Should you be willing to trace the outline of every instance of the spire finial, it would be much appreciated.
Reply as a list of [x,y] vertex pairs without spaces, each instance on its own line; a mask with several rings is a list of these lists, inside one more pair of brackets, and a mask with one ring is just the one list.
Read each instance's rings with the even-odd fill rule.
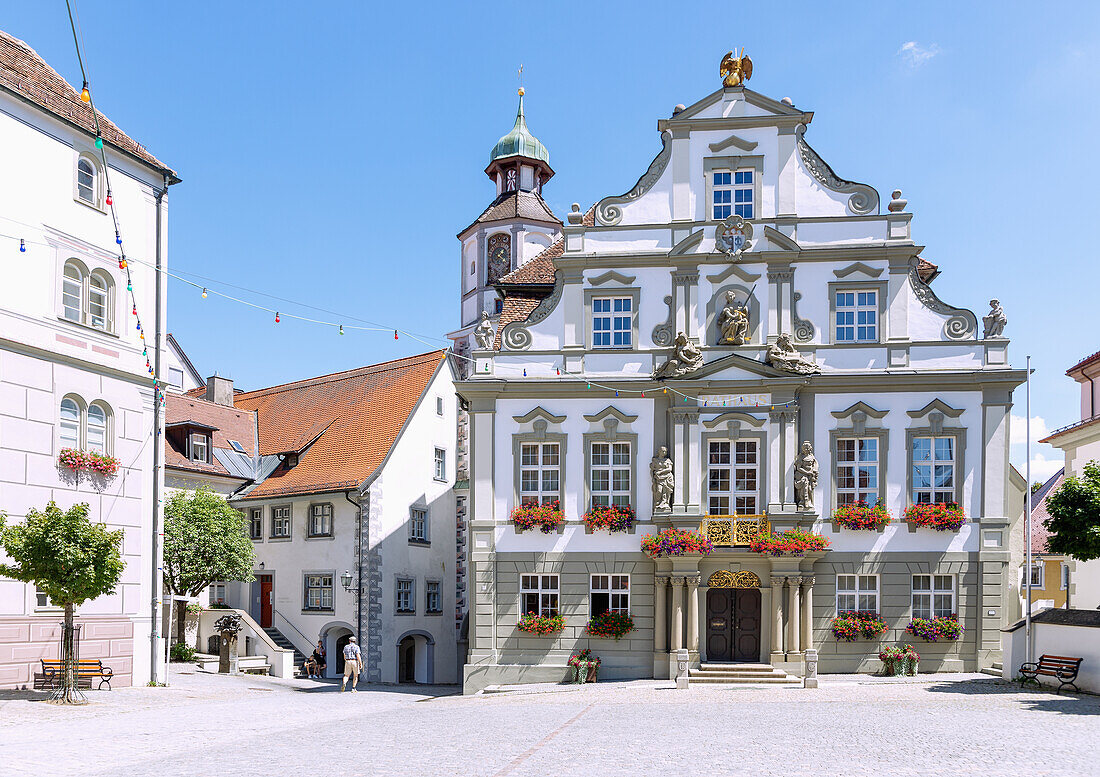
[[518,78],[520,85],[518,91],[518,95],[523,98],[525,91],[523,85],[523,64],[521,63],[518,70]]

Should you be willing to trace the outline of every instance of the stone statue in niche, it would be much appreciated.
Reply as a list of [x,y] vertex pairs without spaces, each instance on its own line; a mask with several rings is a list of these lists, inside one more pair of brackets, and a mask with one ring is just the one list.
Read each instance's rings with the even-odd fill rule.
[[684,332],[679,332],[673,344],[673,352],[666,362],[654,371],[653,378],[658,379],[680,377],[696,371],[703,365],[703,356],[698,346],[691,342],[689,340]]
[[494,330],[492,324],[486,311],[482,311],[481,316],[481,320],[475,329],[473,334],[480,350],[487,350],[492,348],[494,339]]
[[671,502],[674,491],[674,477],[673,464],[667,453],[667,447],[661,446],[656,455],[652,458],[650,466],[651,471],[653,498],[653,512],[671,512]]
[[989,304],[991,308],[990,313],[983,317],[984,329],[983,339],[995,337],[1002,337],[1004,328],[1007,322],[1007,318],[1001,305],[997,299],[992,299]]
[[814,490],[817,486],[819,475],[819,466],[813,454],[813,447],[810,442],[806,441],[802,443],[800,455],[796,459],[794,465],[794,482],[796,502],[799,510],[812,510],[814,506]]
[[801,355],[794,346],[789,335],[782,334],[768,347],[767,354],[765,359],[766,363],[777,369],[798,374],[812,374],[821,372],[820,368]]
[[727,305],[721,310],[718,319],[718,324],[720,332],[718,344],[723,345],[741,345],[748,341],[749,333],[749,319],[747,303],[737,302],[734,291],[727,291],[726,296]]

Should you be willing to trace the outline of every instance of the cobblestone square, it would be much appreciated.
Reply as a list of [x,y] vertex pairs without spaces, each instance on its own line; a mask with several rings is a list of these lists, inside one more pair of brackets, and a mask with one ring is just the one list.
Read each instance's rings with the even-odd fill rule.
[[571,775],[875,775],[1099,775],[1100,697],[1024,690],[998,679],[971,675],[926,676],[905,683],[864,676],[824,676],[821,689],[700,687],[678,692],[666,682],[603,683],[581,687],[536,687],[508,694],[462,697],[454,687],[376,686],[341,695],[331,683],[178,673],[166,689],[132,688],[91,694],[87,707],[63,709],[29,699],[29,693],[7,692],[0,696],[0,773],[5,776],[53,774],[108,775],[255,775],[328,777],[338,775],[461,775],[468,777]]

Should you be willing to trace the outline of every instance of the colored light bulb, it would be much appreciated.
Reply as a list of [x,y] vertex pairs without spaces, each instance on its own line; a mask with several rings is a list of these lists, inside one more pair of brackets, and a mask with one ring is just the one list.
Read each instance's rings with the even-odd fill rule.
[[400,339],[398,337],[398,332],[395,328],[394,335],[394,339],[396,340]]
[[102,149],[103,147],[103,142],[102,138],[97,136],[95,140],[95,145],[96,149]]
[[137,315],[136,304],[133,307],[132,311],[135,316]]
[[203,299],[206,299],[208,295],[207,289],[205,287],[202,289],[202,293],[201,295]]
[[280,316],[278,310],[275,315],[275,323],[280,323]]
[[340,325],[339,328],[338,333],[339,331],[339,335],[344,335],[344,329],[342,325]]
[[105,200],[106,204],[106,205],[110,206],[113,204],[113,200],[112,195],[108,193]]
[[24,239],[20,239],[20,252],[24,253],[26,252],[26,248]]
[[641,397],[644,398],[646,396],[644,391],[641,392]]
[[615,392],[615,397],[619,397],[619,393],[617,389]]
[[127,292],[131,292],[133,291],[132,287],[132,283],[128,282],[127,287]]
[[82,90],[80,94],[80,98],[82,102],[86,103],[90,103],[90,93],[87,81],[84,81]]
[[524,367],[523,373],[523,377],[527,377],[527,372],[525,368]]

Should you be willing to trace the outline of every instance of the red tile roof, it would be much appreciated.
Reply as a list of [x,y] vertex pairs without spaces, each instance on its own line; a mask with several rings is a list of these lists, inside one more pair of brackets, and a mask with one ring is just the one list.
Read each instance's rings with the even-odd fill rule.
[[1071,375],[1075,371],[1082,369],[1100,360],[1100,351],[1098,351],[1085,358],[1067,370],[1067,375]]
[[441,350],[236,395],[236,407],[257,411],[261,455],[302,450],[297,466],[288,469],[284,463],[245,497],[250,499],[293,494],[318,493],[356,488],[381,465],[415,406],[446,359],[446,352]]
[[927,285],[940,273],[938,266],[922,258],[919,258],[917,270],[918,277]]
[[497,197],[476,220],[457,234],[461,235],[477,224],[518,218],[530,221],[536,221],[560,226],[561,222],[538,193],[525,191],[507,191]]
[[[165,423],[169,425],[192,422],[200,426],[214,428],[212,435],[212,447],[228,450],[235,450],[228,442],[231,438],[240,443],[248,456],[253,456],[255,447],[255,415],[251,410],[225,406],[183,395],[166,394]],[[186,456],[186,442],[181,433],[169,429],[165,436],[165,466],[169,468],[227,476],[233,476],[212,455],[210,463],[194,462]]]
[[1050,517],[1047,507],[1047,501],[1052,492],[1060,487],[1065,478],[1064,468],[1049,479],[1036,494],[1042,496],[1037,502],[1033,503],[1031,527],[1032,543],[1032,554],[1049,554],[1049,548],[1048,544],[1050,533],[1044,525],[1044,521]]
[[[0,30],[0,88],[30,102],[65,122],[94,135],[95,127],[92,108],[80,100],[79,93],[29,46],[24,42]],[[178,181],[176,174],[141,145],[129,137],[100,112],[99,121],[104,141]]]

